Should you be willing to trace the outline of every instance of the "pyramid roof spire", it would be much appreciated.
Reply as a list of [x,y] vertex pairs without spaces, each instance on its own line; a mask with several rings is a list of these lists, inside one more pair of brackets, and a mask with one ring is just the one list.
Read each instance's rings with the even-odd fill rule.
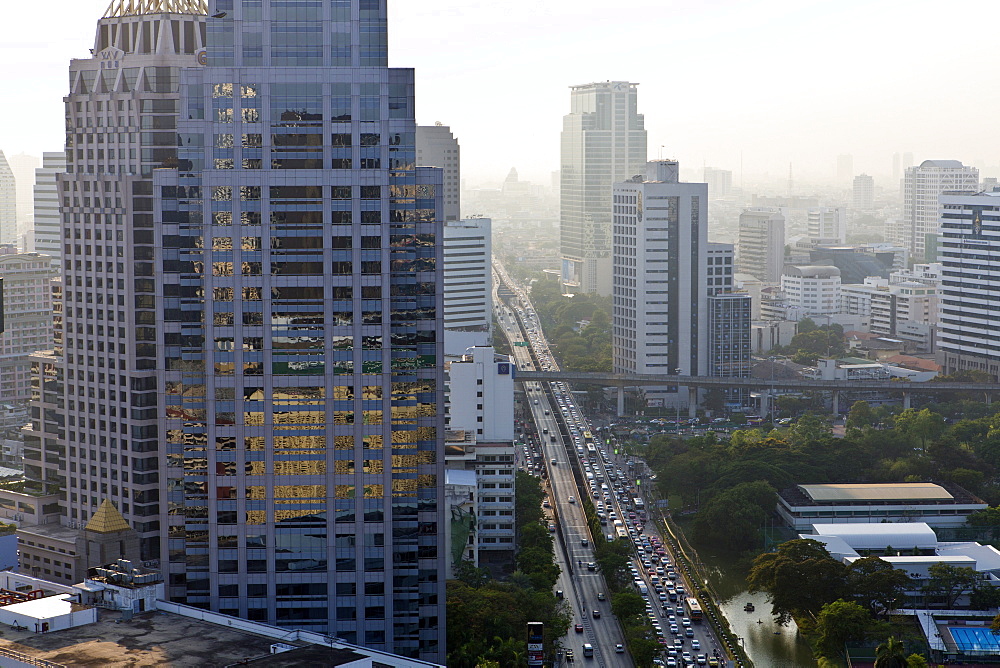
[[129,530],[132,528],[127,521],[110,501],[106,498],[85,526],[85,530],[97,533],[112,533],[120,531]]

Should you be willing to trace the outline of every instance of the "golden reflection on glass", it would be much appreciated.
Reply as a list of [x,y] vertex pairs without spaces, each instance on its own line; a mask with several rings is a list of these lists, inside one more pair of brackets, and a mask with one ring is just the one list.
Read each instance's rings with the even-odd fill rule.
[[383,410],[365,410],[363,413],[363,420],[365,425],[377,425],[382,423],[383,417]]
[[266,442],[264,436],[245,436],[244,441],[245,449],[254,451],[259,450],[264,450]]
[[355,474],[355,462],[352,460],[335,460],[334,473],[337,474]]
[[336,450],[352,450],[354,447],[354,437],[351,435],[336,435],[334,438],[334,445]]
[[362,398],[366,400],[377,400],[383,398],[383,390],[382,386],[374,385],[362,386]]
[[245,471],[247,475],[262,475],[266,473],[266,463],[258,461],[245,462]]
[[258,525],[266,523],[266,511],[254,510],[246,510],[246,524],[251,525]]
[[384,498],[384,485],[378,484],[364,485],[364,498]]
[[266,487],[262,486],[248,486],[245,490],[245,498],[248,500],[266,500]]
[[335,485],[335,498],[340,499],[353,499],[355,492],[355,485]]
[[384,463],[380,460],[364,460],[364,465],[363,472],[371,474],[380,474],[384,472]]
[[380,434],[373,434],[363,436],[363,448],[368,449],[379,450],[383,449],[383,436]]

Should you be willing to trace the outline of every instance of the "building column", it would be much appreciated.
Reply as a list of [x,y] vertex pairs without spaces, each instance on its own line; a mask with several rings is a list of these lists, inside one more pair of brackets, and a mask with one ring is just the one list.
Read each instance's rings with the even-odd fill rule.
[[905,410],[911,408],[910,396],[910,392],[903,392],[903,409]]
[[839,410],[840,390],[833,390],[832,395],[832,412],[835,417],[839,415]]
[[619,386],[617,390],[617,417],[624,417],[625,407],[625,386]]
[[688,414],[689,418],[694,418],[697,416],[698,400],[698,388],[693,386],[688,386],[688,393],[689,394],[688,401]]

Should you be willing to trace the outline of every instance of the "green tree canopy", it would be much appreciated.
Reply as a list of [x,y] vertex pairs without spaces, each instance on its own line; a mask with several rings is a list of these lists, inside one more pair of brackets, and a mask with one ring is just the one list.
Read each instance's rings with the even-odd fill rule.
[[872,622],[872,618],[867,609],[854,602],[839,599],[823,606],[817,617],[815,630],[817,634],[820,647],[827,656],[842,655],[845,642],[863,639]]
[[875,617],[886,616],[904,600],[904,593],[912,584],[912,579],[903,571],[895,568],[888,562],[876,556],[860,558],[848,566],[848,584],[855,601],[866,608]]
[[758,591],[766,592],[772,605],[772,613],[780,624],[787,624],[793,615],[806,614],[814,617],[824,605],[844,596],[846,592],[847,570],[843,564],[832,558],[822,543],[811,539],[795,539],[779,545],[776,552],[762,554],[756,557],[747,579],[751,592]]
[[954,607],[957,600],[963,595],[972,591],[980,579],[979,573],[970,567],[960,567],[944,563],[937,563],[930,566],[928,570],[930,577],[925,589],[928,594],[942,596],[944,603],[944,608],[949,609]]
[[907,657],[904,645],[896,636],[890,636],[887,640],[876,647],[876,655],[875,668],[907,668]]

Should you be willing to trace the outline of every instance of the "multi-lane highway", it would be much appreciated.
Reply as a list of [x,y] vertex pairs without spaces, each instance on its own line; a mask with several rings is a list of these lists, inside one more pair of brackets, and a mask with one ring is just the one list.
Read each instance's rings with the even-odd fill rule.
[[[684,604],[685,594],[694,590],[681,571],[673,572],[673,557],[653,522],[645,524],[645,509],[635,502],[636,491],[629,475],[593,434],[591,429],[564,383],[525,382],[525,390],[539,438],[543,465],[547,467],[550,511],[557,538],[557,558],[562,571],[557,587],[573,607],[574,627],[562,643],[576,662],[593,662],[601,666],[634,666],[634,662],[620,645],[624,640],[620,625],[611,614],[604,579],[593,566],[593,540],[604,540],[606,536],[591,536],[581,504],[581,494],[589,495],[597,508],[611,540],[629,540],[635,550],[631,569],[637,591],[644,596],[653,632],[664,647],[659,665],[674,666],[701,665],[725,665],[724,659],[713,651],[719,646],[708,624],[690,619],[690,609]],[[558,370],[527,295],[508,278],[501,265],[496,265],[495,286],[502,282],[514,293],[510,309],[498,299],[494,302],[503,331],[510,341],[518,370]],[[573,473],[574,462],[585,476],[582,489]],[[594,659],[583,656],[586,643],[593,647]],[[513,345],[524,340],[528,345]]]

